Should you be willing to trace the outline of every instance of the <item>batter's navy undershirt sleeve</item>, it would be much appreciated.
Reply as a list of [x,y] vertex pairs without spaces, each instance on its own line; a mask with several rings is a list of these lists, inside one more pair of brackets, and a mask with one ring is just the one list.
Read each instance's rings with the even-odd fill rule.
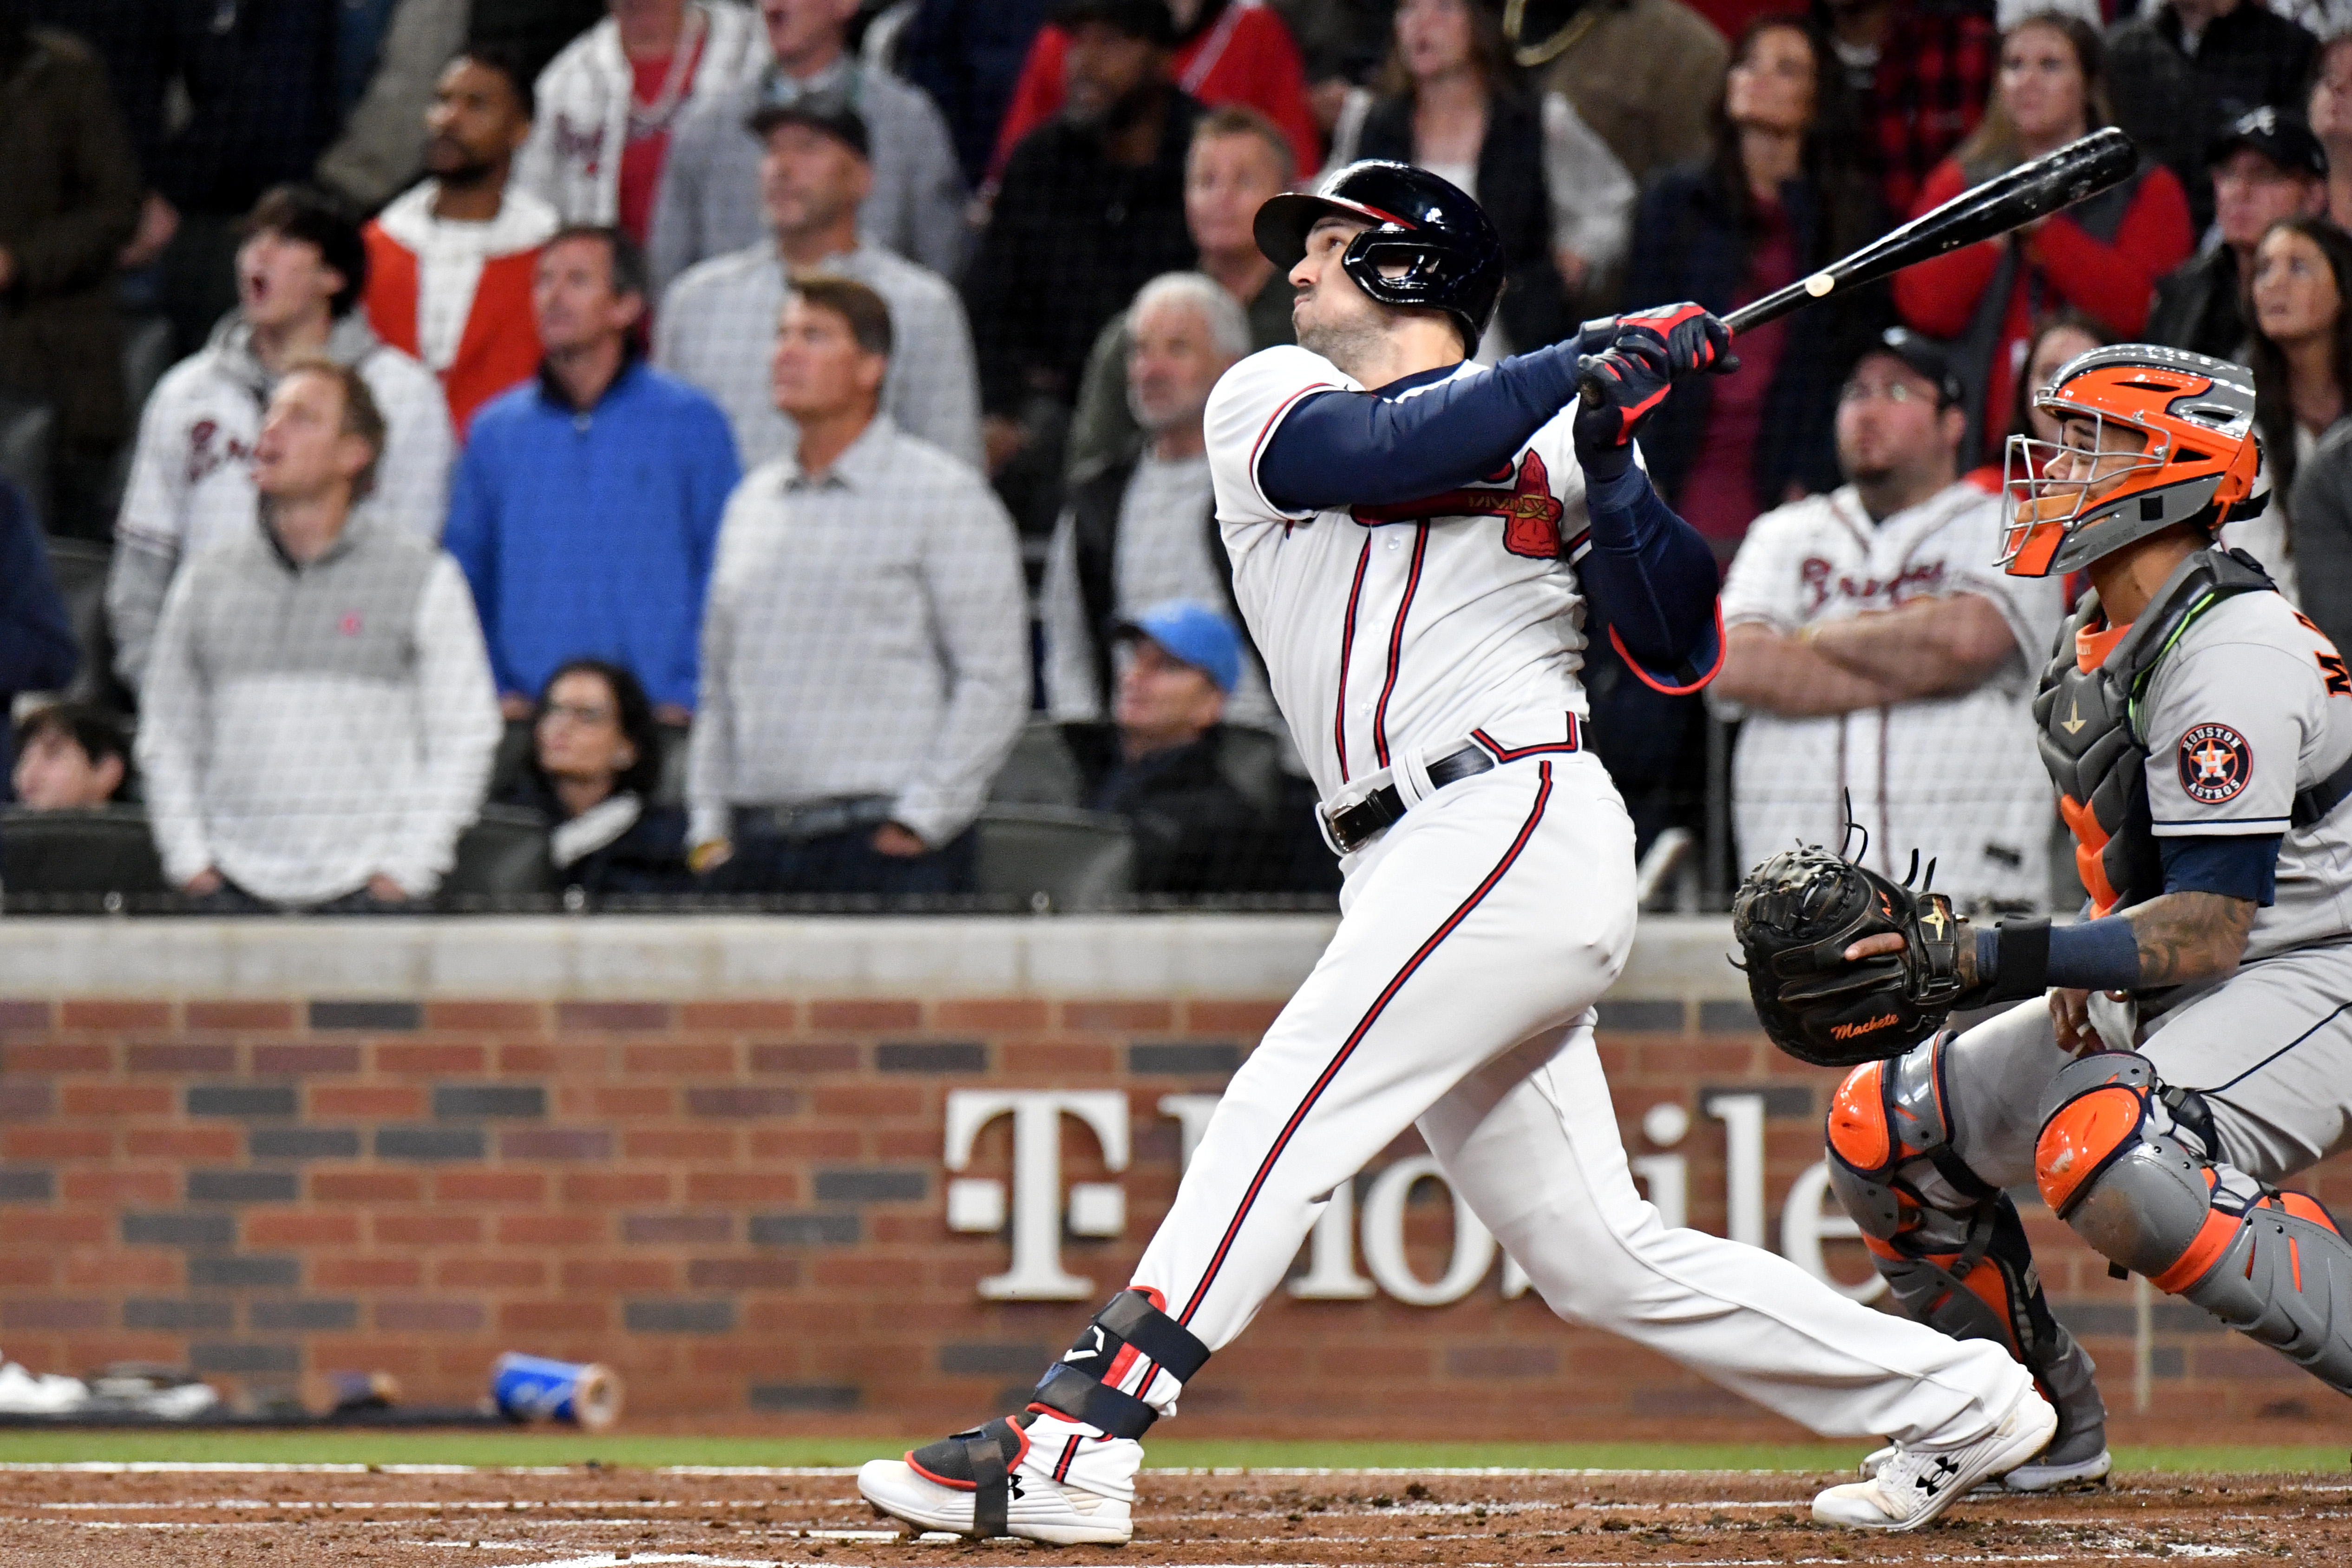
[[1506,360],[1485,374],[1456,377],[1408,396],[1330,390],[1308,395],[1286,416],[1258,459],[1258,487],[1275,507],[1296,512],[1402,502],[1490,478],[1575,397],[1579,340],[1572,339]]
[[[1591,526],[1590,552],[1578,563],[1579,578],[1592,604],[1614,628],[1624,652],[1653,675],[1675,675],[1685,669],[1710,670],[1716,664],[1717,572],[1714,554],[1705,539],[1658,496],[1645,474],[1637,468],[1589,488],[1586,500]],[[1677,687],[1691,684],[1688,678],[1671,680]]]

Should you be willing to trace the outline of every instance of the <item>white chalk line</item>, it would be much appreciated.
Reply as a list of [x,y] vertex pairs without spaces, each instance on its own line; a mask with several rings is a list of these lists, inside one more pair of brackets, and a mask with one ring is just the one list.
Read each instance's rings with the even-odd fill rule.
[[[77,1474],[368,1474],[450,1476],[488,1475],[581,1475],[581,1465],[493,1467],[438,1464],[371,1464],[327,1462],[120,1461],[21,1462],[0,1462],[0,1472]],[[1769,1476],[1818,1473],[1818,1468],[1793,1469],[1675,1469],[1601,1468],[1538,1468],[1146,1467],[1147,1475],[1169,1477],[1337,1479],[1404,1477],[1528,1479],[1640,1477],[1716,1475]],[[854,1478],[858,1466],[681,1466],[656,1467],[646,1473],[681,1477],[740,1477],[789,1479]]]
[[[718,1557],[690,1552],[633,1553],[627,1558],[608,1552],[561,1558],[515,1565],[519,1568],[633,1568],[639,1564],[680,1563],[707,1568],[868,1568],[865,1566],[825,1560],[803,1563],[787,1560]],[[1939,1554],[1937,1561],[1947,1563],[2024,1564],[2080,1563],[2085,1561],[2158,1561],[2185,1556],[2216,1558],[2243,1555],[2238,1548],[2172,1547],[2150,1551],[2018,1554],[2000,1553]],[[1715,1560],[1706,1568],[1783,1568],[1787,1564],[1811,1565],[1842,1564],[1851,1568],[1855,1560],[1851,1555]],[[1160,1564],[1153,1568],[1333,1568],[1329,1563],[1211,1563]],[[1622,1559],[1591,1560],[1561,1559],[1551,1568],[1622,1568]],[[1459,1568],[1525,1568],[1523,1562],[1465,1563]]]
[[800,1500],[728,1499],[722,1500],[597,1498],[575,1500],[288,1500],[244,1499],[155,1500],[50,1501],[36,1505],[46,1511],[98,1511],[268,1509],[280,1510],[322,1510],[370,1511],[393,1510],[513,1512],[572,1509],[638,1510],[733,1510],[864,1506],[863,1499]]

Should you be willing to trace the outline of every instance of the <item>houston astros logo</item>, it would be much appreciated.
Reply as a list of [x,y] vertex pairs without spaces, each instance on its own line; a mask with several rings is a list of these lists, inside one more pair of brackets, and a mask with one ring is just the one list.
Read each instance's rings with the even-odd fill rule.
[[2210,805],[2228,802],[2242,793],[2250,780],[2252,758],[2250,746],[2236,731],[2221,723],[2206,723],[2190,727],[2181,737],[2177,759],[2181,787],[2194,800]]

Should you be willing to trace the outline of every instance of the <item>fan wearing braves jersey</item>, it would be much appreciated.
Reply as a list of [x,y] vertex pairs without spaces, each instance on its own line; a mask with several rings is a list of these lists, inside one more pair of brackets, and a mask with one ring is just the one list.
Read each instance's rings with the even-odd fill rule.
[[[2106,1474],[2105,1413],[2090,1359],[2050,1314],[2010,1189],[2032,1180],[2055,1215],[2105,1258],[2284,1355],[2337,1391],[2352,1394],[2352,1247],[2315,1200],[2276,1184],[2352,1144],[2352,694],[2346,659],[2244,554],[2214,546],[2223,525],[2263,510],[2252,375],[2239,365],[2140,343],[2092,351],[2067,363],[2038,400],[2064,439],[2011,438],[2001,564],[2021,581],[2084,570],[2094,586],[2057,639],[2033,704],[2042,758],[2070,829],[2094,919],[2055,929],[2044,921],[1955,922],[1962,1006],[2019,1002],[1973,1028],[1857,1068],[1836,1093],[1828,1123],[1832,1179],[1903,1310],[1955,1336],[1999,1343],[2034,1373],[2062,1418],[2048,1451],[2004,1478],[2011,1489],[2037,1490]],[[1846,950],[1851,960],[1902,952],[1902,936],[1871,936]]]
[[1721,595],[1730,646],[1710,700],[1745,713],[1733,756],[1732,799],[1739,859],[1750,864],[1799,843],[1841,844],[1849,820],[1863,829],[1849,850],[1898,881],[1914,849],[1936,866],[1934,886],[1961,909],[2040,910],[2047,900],[2053,796],[2035,752],[2030,701],[2063,614],[2062,580],[2010,577],[1995,567],[2003,515],[1998,499],[1957,476],[1956,455],[1966,429],[1958,380],[1940,348],[1895,327],[1857,360],[1840,391],[1835,434],[1846,486],[1787,504],[1757,520],[1739,546]]
[[1326,952],[1230,1085],[1133,1276],[1045,1376],[1026,1410],[861,1470],[860,1491],[881,1510],[919,1528],[1067,1543],[1127,1542],[1142,1435],[1276,1288],[1330,1195],[1409,1127],[1417,1129],[1454,1186],[1562,1318],[1611,1329],[1821,1432],[1890,1435],[1947,1461],[1895,1515],[1852,1521],[1906,1529],[2042,1447],[2055,1418],[2007,1354],[1857,1306],[1780,1257],[1664,1223],[1633,1184],[1592,1036],[1594,1005],[1624,963],[1636,921],[1632,826],[1604,770],[1583,743],[1582,603],[1599,601],[1631,662],[1661,686],[1702,685],[1721,650],[1712,552],[1655,494],[1633,459],[1633,433],[1680,376],[1724,367],[1729,332],[1695,305],[1640,313],[1486,370],[1466,363],[1499,292],[1500,247],[1475,202],[1434,174],[1367,162],[1260,208],[1257,243],[1293,282],[1298,346],[1266,350],[1229,370],[1209,402],[1206,437],[1236,595],[1322,801],[1323,831],[1343,858],[1342,921]]

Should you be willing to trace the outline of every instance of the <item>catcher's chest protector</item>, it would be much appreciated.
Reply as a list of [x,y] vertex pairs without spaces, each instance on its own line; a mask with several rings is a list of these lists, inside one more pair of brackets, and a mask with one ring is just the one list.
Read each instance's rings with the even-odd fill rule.
[[2061,796],[2059,810],[2077,842],[2076,862],[2097,916],[2142,902],[2162,893],[2162,865],[2152,831],[2145,782],[2146,740],[2135,724],[2137,702],[2158,663],[2192,621],[2231,595],[2273,588],[2266,575],[2229,552],[2203,550],[2182,563],[2100,663],[2086,671],[2078,660],[2078,636],[2100,622],[2096,593],[2088,593],[2063,628],[2033,706],[2041,757]]

